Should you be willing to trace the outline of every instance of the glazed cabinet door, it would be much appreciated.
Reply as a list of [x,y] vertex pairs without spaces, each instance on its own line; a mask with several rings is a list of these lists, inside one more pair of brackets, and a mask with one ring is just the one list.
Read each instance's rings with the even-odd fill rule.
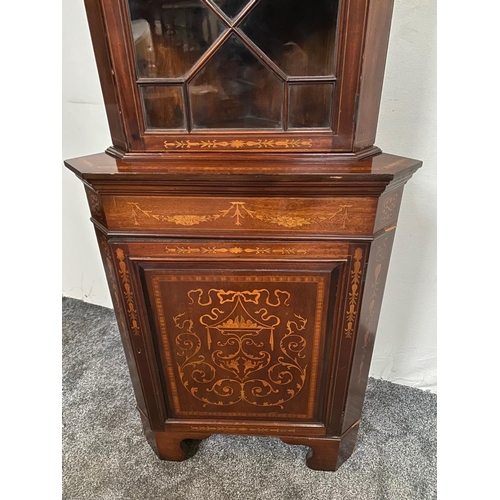
[[[369,0],[238,0],[194,0],[187,2],[172,0],[142,2],[133,0],[85,0],[109,115],[116,120],[109,123],[117,129],[117,109],[128,142],[127,151],[138,153],[142,151],[168,153],[266,152],[351,151],[356,107],[356,92],[363,46],[364,27]],[[103,22],[108,36],[103,37]],[[122,147],[122,139],[114,145]]]
[[342,381],[337,372],[342,372],[342,364],[349,366],[350,344],[355,327],[365,247],[344,242],[194,241],[141,241],[111,242],[111,247],[126,303],[132,341],[136,343],[135,353],[142,384],[149,391],[146,395],[148,417],[154,430],[171,421],[200,420],[212,422],[229,421],[290,422],[311,425],[311,432],[324,433],[334,425],[335,414],[341,415],[343,402]]

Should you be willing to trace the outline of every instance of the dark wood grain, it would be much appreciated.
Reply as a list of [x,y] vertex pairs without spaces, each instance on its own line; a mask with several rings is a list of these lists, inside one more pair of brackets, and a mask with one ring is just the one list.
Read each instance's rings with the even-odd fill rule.
[[279,438],[287,444],[307,446],[311,448],[306,457],[306,463],[308,467],[315,470],[330,471],[335,471],[353,454],[355,447],[360,423],[356,423],[341,436],[337,437],[302,437],[286,436]]
[[164,196],[158,194],[154,196],[134,196],[104,195],[103,199],[107,220],[107,227],[111,230],[134,230],[140,227],[142,231],[163,231],[167,234],[189,234],[195,228],[200,235],[229,234],[250,236],[254,233],[258,234],[271,233],[275,236],[282,234],[302,235],[306,234],[325,235],[369,234],[373,230],[376,205],[378,201],[376,197],[346,197],[289,198],[285,200],[275,197],[212,197]]
[[115,158],[105,153],[101,153],[65,160],[64,164],[79,177],[101,187],[107,182],[127,191],[127,186],[145,186],[146,182],[168,186],[177,184],[177,189],[194,190],[201,185],[205,189],[209,184],[214,190],[220,185],[227,189],[232,185],[242,183],[246,185],[250,182],[254,186],[272,186],[279,180],[282,189],[292,185],[297,193],[320,188],[324,184],[330,189],[338,187],[352,193],[347,189],[353,186],[358,190],[365,184],[377,188],[378,195],[385,190],[389,183],[406,182],[417,169],[422,166],[422,161],[388,154],[382,154],[361,160],[355,159],[339,161],[327,155],[282,156],[281,160],[250,157],[241,158],[226,154],[222,159],[198,158],[153,159],[129,161]]
[[352,364],[342,427],[342,431],[346,430],[360,418],[368,379],[370,364],[372,356],[385,285],[388,273],[388,267],[396,228],[392,227],[386,232],[375,239],[371,246],[370,253],[370,261],[366,271],[366,279],[363,294],[359,325],[357,330],[355,350],[352,357]]
[[370,2],[367,21],[359,89],[359,101],[354,139],[354,150],[361,150],[374,144],[375,140],[387,53],[394,0],[379,0]]
[[[180,45],[169,51],[170,40],[155,32],[152,41],[161,46],[160,70],[178,64],[190,67],[181,75],[155,77],[136,64],[127,0],[85,0],[113,144],[107,152],[64,161],[84,184],[146,439],[161,459],[180,461],[188,457],[183,441],[207,439],[212,433],[275,436],[290,444],[310,446],[309,468],[335,471],[354,451],[394,234],[405,184],[421,165],[421,161],[385,154],[373,146],[393,0],[340,0],[337,18],[333,69],[308,75],[297,47],[284,66],[270,54],[265,54],[245,31],[245,14],[260,6],[253,2],[232,20],[215,13],[227,31],[210,47],[197,47],[199,54],[187,53]],[[204,104],[187,89],[213,60],[219,47],[236,35],[250,58],[260,59],[286,89],[281,105],[268,97],[266,85],[255,85],[255,109],[284,106],[284,131],[256,128],[195,130],[196,117],[171,114]],[[206,105],[217,124],[243,105],[233,95],[222,107]],[[170,123],[180,128],[174,132],[145,127],[145,113],[150,127]],[[331,114],[313,114],[332,98]],[[299,122],[312,128],[290,129]],[[318,47],[319,58],[331,49]],[[143,107],[141,91],[150,96]],[[212,68],[211,78],[223,77]],[[286,111],[292,99],[295,112]],[[321,89],[309,100],[308,93]]]
[[[212,433],[224,433],[279,436],[287,442],[308,445],[313,450],[307,466],[334,471],[353,450],[363,400],[392,241],[404,184],[421,162],[385,155],[355,163],[337,163],[338,171],[310,173],[304,166],[295,173],[265,174],[235,173],[195,175],[196,161],[186,169],[145,168],[100,154],[66,162],[84,181],[114,303],[146,437],[162,459],[183,460],[186,455],[180,443],[184,439],[200,439]],[[340,205],[352,204],[344,222],[358,221],[347,235],[340,224],[334,225],[325,233],[321,226],[328,211]],[[230,181],[247,196],[238,202],[249,205],[231,205],[231,198],[213,196],[229,188]],[[229,225],[210,234],[202,226],[227,218]],[[141,211],[134,216],[121,205],[140,210],[128,203],[139,204]],[[267,233],[253,226],[254,221],[269,225]],[[237,338],[251,340],[246,349],[242,343],[236,352]],[[200,208],[214,216],[205,222],[203,212],[195,213]],[[177,222],[183,230],[172,234]],[[366,198],[352,195],[364,191]]]
[[211,263],[209,255],[202,264],[176,262],[174,266],[166,260],[154,264],[147,262],[142,265],[152,309],[151,320],[154,324],[173,416],[179,418],[223,418],[320,421],[317,404],[319,397],[325,326],[330,298],[328,293],[342,271],[342,262],[325,264],[304,263],[298,268],[297,263],[265,261],[230,262],[218,261]]
[[344,403],[348,388],[348,378],[351,367],[356,338],[355,334],[359,320],[359,311],[362,295],[365,263],[369,257],[367,244],[356,243],[351,245],[349,251],[349,270],[344,279],[344,302],[342,306],[342,313],[335,327],[335,333],[336,344],[331,350],[334,357],[334,362],[331,367],[330,378],[324,409],[324,421],[328,435],[340,436],[344,410]]
[[138,407],[145,419],[148,412],[144,396],[144,392],[139,373],[138,364],[136,357],[136,352],[130,336],[130,331],[127,322],[127,309],[119,285],[119,275],[115,266],[114,267],[113,259],[106,235],[100,229],[96,228],[96,236],[108,284],[113,305],[121,338]]
[[154,432],[155,444],[153,447],[159,458],[163,460],[176,461],[182,461],[188,458],[188,452],[186,447],[183,442],[187,439],[203,440],[209,437],[211,433],[192,433],[184,431],[185,432]]
[[124,125],[121,113],[121,106],[118,94],[118,90],[114,77],[114,72],[111,60],[107,34],[107,29],[102,17],[102,6],[100,0],[85,0],[85,5],[89,27],[92,39],[92,43],[102,90],[109,127],[112,140],[114,147],[125,152],[129,149],[124,129]]
[[[218,157],[225,152],[250,155],[322,152],[342,155],[353,151],[366,150],[368,154],[376,154],[376,150],[372,149],[378,113],[379,101],[392,8],[392,0],[377,1],[373,0],[340,0],[337,14],[334,74],[300,76],[285,73],[266,53],[261,51],[240,27],[247,8],[234,21],[219,20],[228,29],[200,57],[194,66],[184,77],[166,78],[138,78],[127,0],[85,0],[108,117],[113,139],[113,152],[120,156],[144,158],[152,154],[158,156],[187,156],[201,152],[205,155]],[[293,83],[335,82],[333,95],[330,130],[322,131],[313,128],[291,129],[288,125],[288,90],[283,95],[284,116],[283,131],[260,129],[204,130],[191,128],[192,113],[185,109],[185,131],[146,129],[144,111],[139,88],[147,84],[164,85],[191,82],[217,51],[232,34],[236,32],[243,46],[282,80],[285,90]],[[265,110],[268,96],[265,91],[256,97],[256,105]],[[184,108],[197,104],[184,91]],[[152,122],[161,126],[160,108],[153,110],[156,117]],[[211,112],[212,117],[221,111],[221,106],[214,106]],[[169,112],[166,107],[161,113],[169,120]],[[153,38],[158,37],[152,28]],[[327,50],[318,46],[317,51]],[[168,56],[175,59],[175,53]]]

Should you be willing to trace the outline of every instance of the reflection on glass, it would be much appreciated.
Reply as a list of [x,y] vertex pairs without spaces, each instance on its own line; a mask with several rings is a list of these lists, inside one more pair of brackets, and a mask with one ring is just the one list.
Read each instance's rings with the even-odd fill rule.
[[251,1],[249,0],[212,0],[228,17],[232,18],[236,16],[243,8],[246,5]]
[[310,0],[260,0],[256,7],[249,13],[242,24],[242,29],[252,41],[264,51],[287,75],[296,76],[329,75],[333,74],[334,68],[334,55],[336,32],[336,24],[339,0],[316,0],[313,7]]
[[202,70],[189,85],[193,122],[195,128],[257,128],[261,129],[280,128],[282,123],[281,116],[283,97],[283,84],[270,69],[262,64],[243,44],[236,36],[232,35],[206,64]]
[[199,0],[151,0],[147,1],[129,0],[130,13],[132,22],[132,31],[136,55],[138,76],[144,78],[174,78],[184,76],[206,51],[224,28],[218,17]]
[[148,86],[141,88],[145,114],[146,127],[149,129],[185,129],[182,90],[180,86]]
[[302,128],[325,127],[330,127],[331,123],[331,114],[333,90],[333,84],[296,84],[289,87],[289,128]]

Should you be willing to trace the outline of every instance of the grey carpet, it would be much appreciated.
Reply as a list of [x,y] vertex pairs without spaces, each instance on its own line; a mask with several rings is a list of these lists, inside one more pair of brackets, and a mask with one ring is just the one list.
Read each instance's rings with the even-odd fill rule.
[[161,499],[239,500],[392,499],[436,499],[436,395],[385,381],[370,379],[364,408],[357,449],[351,458],[336,472],[317,472],[305,467],[306,447],[286,445],[276,438],[242,437],[215,435],[202,442],[194,456],[181,463],[159,460],[144,440],[113,310],[63,297],[63,499],[129,499],[138,500]]

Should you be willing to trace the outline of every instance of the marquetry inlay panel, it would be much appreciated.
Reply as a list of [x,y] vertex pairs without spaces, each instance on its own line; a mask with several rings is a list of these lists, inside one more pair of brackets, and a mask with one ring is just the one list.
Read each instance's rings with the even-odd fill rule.
[[356,369],[357,379],[356,383],[359,388],[366,380],[363,376],[366,369],[365,365],[367,362],[368,349],[373,342],[373,337],[376,327],[382,299],[380,289],[384,286],[387,273],[387,265],[389,257],[388,247],[392,244],[392,240],[395,234],[387,233],[376,242],[372,258],[374,262],[370,269],[371,273],[369,280],[365,299],[367,306],[365,306],[365,316],[362,322],[362,327],[360,333],[362,335],[361,358]]
[[242,150],[249,150],[276,149],[280,150],[295,149],[307,149],[313,146],[313,139],[273,139],[257,138],[254,140],[243,140],[239,139],[225,140],[174,140],[172,141],[166,140],[163,144],[166,150],[188,150],[192,149],[209,150],[219,149]]
[[344,330],[346,338],[351,338],[354,332],[354,327],[358,309],[358,305],[362,272],[361,261],[363,257],[363,250],[360,248],[356,248],[353,258],[354,262],[353,267],[350,273],[350,288],[348,294],[348,307],[346,311],[346,326]]
[[132,289],[129,267],[128,266],[125,253],[122,248],[116,248],[116,255],[118,263],[118,272],[121,282],[124,298],[125,296],[126,310],[129,320],[131,330],[135,336],[140,336],[140,330],[138,316],[138,312],[135,303],[135,295]]
[[375,231],[389,226],[396,223],[398,218],[403,192],[403,186],[385,193],[381,196],[379,201],[376,220],[375,221]]
[[290,273],[282,270],[252,274],[239,272],[229,276],[227,272],[219,271],[190,274],[185,271],[146,271],[151,292],[165,374],[170,390],[171,405],[176,416],[196,416],[259,417],[313,419],[321,367],[321,346],[323,342],[330,279],[337,279],[337,274],[330,270]]
[[242,233],[250,231],[300,234],[369,234],[373,228],[377,201],[373,198],[332,197],[326,198],[252,198],[237,197],[233,198],[220,197],[202,198],[198,197],[152,196],[103,196],[107,224],[109,229],[140,231],[147,230],[174,230],[181,233],[190,232],[194,229],[200,232],[216,233],[223,231]]
[[125,321],[122,310],[120,306],[121,301],[118,286],[115,275],[115,271],[113,267],[112,256],[106,237],[102,234],[98,232],[98,241],[100,248],[105,270],[109,285],[109,287],[113,302],[118,323],[120,326],[122,332],[126,331]]
[[185,260],[204,261],[208,258],[212,260],[235,261],[241,260],[264,261],[289,259],[293,260],[305,258],[312,259],[346,260],[349,253],[349,243],[336,241],[318,241],[313,245],[306,242],[280,241],[269,241],[255,240],[251,243],[244,243],[240,241],[221,241],[213,240],[201,242],[194,240],[157,241],[150,239],[146,242],[138,241],[127,241],[127,247],[134,259],[144,257],[157,260]]
[[104,223],[105,221],[103,212],[101,204],[101,200],[99,194],[88,186],[85,184],[85,190],[87,197],[92,217],[99,221],[99,222]]

